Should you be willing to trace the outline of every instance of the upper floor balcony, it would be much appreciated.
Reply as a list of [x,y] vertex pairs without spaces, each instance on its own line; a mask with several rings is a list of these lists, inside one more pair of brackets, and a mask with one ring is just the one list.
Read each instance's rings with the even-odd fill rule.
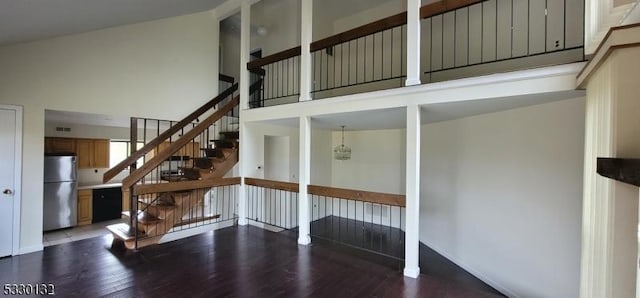
[[[406,2],[401,0],[369,1],[364,5],[314,1],[312,29],[314,40],[310,45],[311,98],[319,99],[405,86],[408,66],[420,63],[420,83],[425,84],[469,77],[584,61],[584,0],[508,0],[424,1],[420,10],[419,59],[407,59],[407,46],[419,44],[412,40],[408,40]],[[282,37],[265,37],[265,27],[258,19],[257,24],[251,24],[261,36],[252,39],[253,59],[247,65],[252,82],[262,81],[261,91],[250,99],[248,107],[253,108],[297,102],[300,96],[301,67],[301,46],[277,50],[272,41],[284,41]],[[299,44],[301,21],[298,15],[289,25],[297,22],[298,26],[289,26],[289,40],[279,44],[295,43]],[[263,0],[260,5],[269,5],[276,0]],[[274,31],[269,35],[278,35],[284,32]],[[287,0],[291,2],[299,4],[299,0]],[[264,52],[273,54],[262,56]],[[375,18],[386,13],[385,17]]]

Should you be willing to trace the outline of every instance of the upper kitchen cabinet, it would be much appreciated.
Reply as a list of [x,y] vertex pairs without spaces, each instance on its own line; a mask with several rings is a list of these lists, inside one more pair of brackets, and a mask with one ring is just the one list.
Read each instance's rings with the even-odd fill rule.
[[45,140],[45,153],[48,154],[71,153],[76,153],[76,140],[72,138],[56,138],[46,137]]
[[77,164],[79,169],[94,168],[109,168],[109,140],[103,139],[76,139],[76,144]]

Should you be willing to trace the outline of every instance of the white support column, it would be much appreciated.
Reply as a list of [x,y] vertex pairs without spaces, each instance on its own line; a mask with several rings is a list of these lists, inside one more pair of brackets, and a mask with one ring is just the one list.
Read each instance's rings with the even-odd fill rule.
[[251,7],[249,1],[243,1],[241,7],[241,25],[240,56],[240,79],[239,77],[240,110],[247,109],[249,108],[249,97],[250,75],[246,66],[250,58],[250,22],[251,18],[250,15]]
[[300,118],[299,133],[300,133],[299,142],[299,198],[299,234],[298,243],[302,245],[307,245],[311,243],[310,232],[310,199],[306,189],[310,183],[311,153],[311,119],[307,115]]
[[241,182],[239,187],[237,201],[238,199],[238,208],[237,212],[238,216],[238,224],[243,226],[248,224],[247,217],[247,201],[248,195],[247,186],[244,182],[244,177],[246,177],[249,172],[247,168],[248,166],[247,159],[248,161],[248,154],[250,154],[250,146],[248,146],[249,134],[250,134],[248,126],[243,120],[242,122],[242,117],[240,117],[240,125],[239,156],[238,164],[239,174],[241,178]]
[[405,262],[404,275],[413,278],[417,278],[420,272],[419,265],[419,228],[420,182],[420,145],[421,123],[420,107],[416,104],[407,106],[406,141],[406,199],[405,252]]
[[421,84],[420,77],[420,43],[421,39],[420,32],[420,14],[421,0],[407,0],[407,55],[406,66],[407,72],[407,76],[405,84],[406,86],[417,85]]
[[[637,78],[640,73],[640,49],[637,45],[639,35],[626,28],[612,33],[609,41],[605,41],[590,63],[596,63],[594,68],[588,68],[586,104],[585,147],[583,195],[583,205],[581,255],[580,294],[581,298],[637,297],[638,249],[638,188],[624,183],[603,177],[597,174],[597,157],[640,158],[640,101],[638,101],[638,85]],[[612,48],[610,42],[624,40],[619,36],[627,36],[628,44],[616,44],[617,49]]]
[[312,27],[313,5],[313,0],[302,0],[301,5],[301,45],[300,68],[300,92],[299,101],[306,101],[311,100],[312,82],[312,77],[310,45],[312,41]]
[[244,178],[248,172],[246,168],[247,166],[246,160],[249,153],[247,144],[248,136],[248,129],[243,116],[244,110],[249,108],[249,93],[250,77],[246,66],[249,60],[250,50],[250,2],[244,1],[241,6],[241,31],[240,54],[240,76],[239,81],[240,105],[239,122],[240,120],[239,172],[239,176],[242,177],[238,193],[238,225],[247,225],[248,223],[246,216],[247,187],[244,183]]

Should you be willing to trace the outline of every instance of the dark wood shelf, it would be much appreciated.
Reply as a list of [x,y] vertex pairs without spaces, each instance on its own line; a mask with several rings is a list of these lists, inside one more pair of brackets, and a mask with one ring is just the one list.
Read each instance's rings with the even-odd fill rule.
[[625,183],[640,187],[640,159],[611,158],[599,158],[597,160],[597,173],[603,176]]

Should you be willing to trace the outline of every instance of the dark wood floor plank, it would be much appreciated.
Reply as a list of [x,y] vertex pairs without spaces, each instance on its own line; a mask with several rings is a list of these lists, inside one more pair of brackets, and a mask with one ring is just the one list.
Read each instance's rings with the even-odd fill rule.
[[295,233],[291,232],[275,233],[253,227],[240,227],[236,226],[172,242],[145,248],[135,253],[111,245],[111,235],[48,247],[42,252],[0,259],[0,283],[55,283],[58,295],[65,297],[147,297],[151,296],[170,297],[402,297],[499,297],[499,293],[480,282],[468,282],[469,277],[462,274],[455,268],[451,269],[431,251],[420,251],[432,255],[425,258],[433,263],[435,267],[428,266],[426,273],[415,279],[404,277],[395,260],[390,264],[377,261],[380,256],[373,256],[329,242],[315,241],[308,247],[297,245]]

